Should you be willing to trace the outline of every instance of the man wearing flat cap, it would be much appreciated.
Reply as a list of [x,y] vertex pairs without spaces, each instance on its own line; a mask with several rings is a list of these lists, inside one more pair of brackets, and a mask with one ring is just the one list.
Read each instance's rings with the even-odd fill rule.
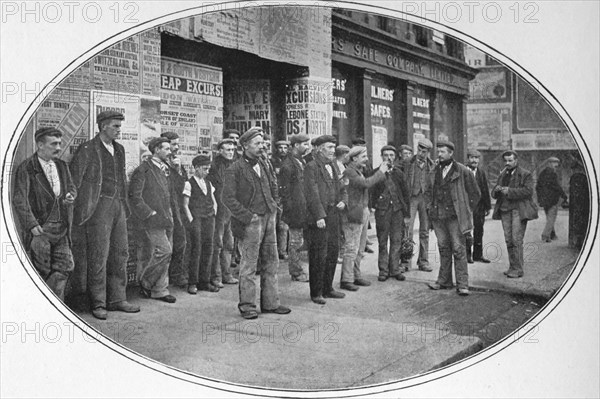
[[277,253],[276,228],[276,219],[278,195],[277,182],[264,158],[264,131],[259,127],[253,127],[244,133],[240,139],[244,152],[243,156],[226,170],[223,195],[223,201],[231,213],[232,233],[238,238],[241,256],[238,309],[244,319],[254,319],[258,317],[256,306],[256,273],[260,274],[260,305],[262,313],[286,314],[291,312],[290,308],[280,305],[277,271],[279,262]]
[[385,179],[371,187],[371,202],[375,209],[376,228],[379,245],[378,265],[379,271],[378,281],[382,282],[391,277],[401,281],[406,279],[400,267],[400,255],[405,225],[410,221],[410,196],[404,173],[395,163],[397,152],[393,146],[387,145],[381,148],[381,157],[390,169],[385,174]]
[[413,150],[411,146],[404,144],[400,146],[400,161],[407,162],[408,162],[412,159],[413,155]]
[[306,226],[306,200],[304,190],[304,170],[306,165],[302,156],[309,150],[309,137],[304,134],[298,134],[291,137],[291,151],[287,154],[282,163],[278,179],[282,208],[281,221],[289,227],[288,263],[289,273],[293,281],[305,282],[309,281],[308,265],[301,263],[299,250],[302,246],[304,242],[303,237],[303,230]]
[[[418,213],[419,221],[419,251],[417,261],[417,265],[420,271],[431,272],[432,270],[429,264],[429,229],[430,221],[426,210],[424,194],[429,174],[433,168],[434,164],[429,155],[433,145],[429,139],[424,138],[418,141],[417,154],[404,163],[404,171],[406,175],[410,197],[410,221],[407,227],[408,237],[412,237],[415,219]],[[402,268],[406,271],[410,270],[412,259],[402,259]]]
[[480,198],[473,211],[473,233],[467,233],[466,238],[467,259],[468,263],[478,262],[487,263],[491,262],[483,256],[483,238],[485,217],[489,215],[491,208],[491,200],[489,192],[488,180],[485,171],[480,165],[481,153],[475,149],[469,149],[467,152],[468,167],[472,172],[475,178],[481,194]]
[[528,221],[538,219],[538,210],[532,198],[534,187],[532,173],[518,165],[518,154],[512,150],[507,150],[502,155],[506,166],[501,172],[491,194],[496,200],[492,216],[493,220],[501,220],[509,258],[509,269],[503,273],[509,278],[521,278],[524,274],[523,240]]
[[217,145],[218,152],[214,158],[206,179],[211,183],[215,190],[214,194],[217,205],[213,243],[213,248],[211,275],[211,284],[219,288],[223,288],[225,284],[236,284],[240,281],[233,277],[230,267],[234,248],[234,241],[231,229],[231,214],[227,207],[223,203],[224,180],[225,170],[233,164],[237,146],[233,139],[223,139]]
[[35,268],[51,290],[63,301],[67,281],[74,267],[71,245],[72,205],[76,196],[76,190],[66,163],[60,159],[62,132],[52,127],[44,127],[35,132],[36,153],[20,164],[16,171],[13,201],[13,205],[22,230],[22,242]]
[[468,276],[468,269],[465,242],[465,234],[473,229],[473,210],[480,199],[480,192],[472,172],[467,167],[453,160],[454,144],[447,141],[437,141],[438,163],[428,176],[425,194],[426,208],[437,238],[440,257],[440,265],[438,277],[435,283],[430,283],[429,287],[434,290],[453,288],[452,268],[453,264],[458,295],[464,296],[469,295]]
[[308,163],[304,171],[305,195],[307,206],[307,216],[308,232],[305,237],[308,241],[310,295],[312,301],[318,304],[326,304],[325,298],[332,298],[336,299],[345,298],[344,294],[333,289],[333,282],[339,251],[340,213],[346,208],[348,199],[346,189],[339,178],[339,172],[335,160],[336,137],[325,135],[314,139],[315,156],[314,160]]
[[172,194],[172,189],[169,178],[171,172],[167,161],[171,151],[169,139],[161,137],[151,139],[147,147],[152,154],[151,159],[139,165],[133,172],[130,183],[128,197],[134,224],[143,227],[148,248],[149,259],[145,263],[139,276],[140,290],[144,297],[160,300],[169,303],[174,303],[177,299],[169,293],[168,286],[169,282],[168,269],[172,253],[172,241],[174,221],[173,208],[178,206],[177,201]]
[[557,238],[554,227],[561,199],[566,201],[567,197],[559,182],[557,171],[560,161],[557,157],[551,157],[547,159],[548,166],[542,170],[538,177],[536,188],[537,199],[540,206],[543,207],[546,217],[546,223],[542,235],[542,241],[549,242]]
[[73,247],[81,248],[81,251],[74,251],[75,269],[75,286],[84,284],[87,279],[87,290],[93,315],[99,319],[106,319],[108,311],[139,312],[139,307],[126,301],[126,271],[128,256],[128,240],[126,218],[128,211],[126,200],[125,152],[123,146],[116,141],[120,133],[124,116],[117,111],[107,110],[99,113],[96,118],[99,131],[95,138],[80,145],[72,158],[70,169],[78,194],[74,204],[73,227],[79,232],[73,236],[74,240]]
[[184,257],[186,250],[186,231],[183,221],[183,189],[188,177],[185,167],[181,163],[181,158],[178,157],[179,151],[179,135],[175,132],[164,132],[159,136],[169,140],[171,152],[167,160],[170,171],[169,176],[172,195],[175,199],[175,206],[173,210],[174,225],[173,230],[173,251],[169,267],[169,281],[180,287],[186,287],[187,283],[187,272],[184,266]]

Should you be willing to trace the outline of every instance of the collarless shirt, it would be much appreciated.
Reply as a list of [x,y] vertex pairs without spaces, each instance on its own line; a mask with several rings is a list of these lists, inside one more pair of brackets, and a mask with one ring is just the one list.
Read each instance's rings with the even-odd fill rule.
[[102,143],[112,156],[114,156],[114,146],[111,140],[110,144],[109,142],[108,144],[106,143],[102,140],[100,140]]
[[39,160],[45,175],[56,197],[59,197],[61,193],[60,181],[57,170],[55,162],[52,160],[47,161],[42,159],[38,155],[38,160]]

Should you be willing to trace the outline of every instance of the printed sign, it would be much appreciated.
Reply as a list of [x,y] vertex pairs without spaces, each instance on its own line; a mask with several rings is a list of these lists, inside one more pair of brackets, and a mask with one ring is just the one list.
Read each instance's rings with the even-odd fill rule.
[[330,122],[332,109],[330,100],[331,96],[331,83],[329,79],[315,78],[307,78],[292,79],[286,83],[286,132],[287,136],[298,134],[306,134],[311,138],[323,135],[330,134],[331,130]]
[[430,98],[422,88],[416,87],[412,97],[412,104],[413,130],[413,134],[420,134],[426,138],[430,138],[430,126],[431,122],[430,107]]
[[511,128],[512,108],[510,103],[506,104],[467,104],[467,126],[468,144],[470,148],[497,150],[509,148],[511,135]]
[[234,80],[227,83],[228,89],[224,101],[224,121],[226,129],[235,129],[242,133],[254,126],[260,126],[266,133],[270,134],[271,124],[270,81],[267,79],[250,79],[246,80]]

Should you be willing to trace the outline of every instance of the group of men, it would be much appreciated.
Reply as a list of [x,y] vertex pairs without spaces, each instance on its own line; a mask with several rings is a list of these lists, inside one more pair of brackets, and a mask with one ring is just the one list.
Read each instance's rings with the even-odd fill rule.
[[[491,208],[487,177],[479,165],[480,153],[469,150],[467,167],[454,160],[454,143],[438,140],[436,162],[429,158],[433,145],[428,139],[419,140],[416,154],[408,147],[384,146],[381,150],[382,164],[373,170],[363,140],[350,147],[338,144],[334,136],[325,135],[311,139],[302,133],[275,144],[276,154],[270,157],[270,140],[259,126],[242,133],[227,130],[226,137],[218,143],[216,156],[198,155],[192,160],[193,174],[190,178],[177,155],[179,137],[172,131],[148,141],[149,156],[133,171],[127,185],[124,148],[117,141],[124,116],[116,111],[105,111],[96,116],[99,132],[93,139],[80,145],[69,166],[59,159],[62,133],[54,128],[42,128],[35,132],[37,152],[19,166],[16,176],[14,205],[23,233],[23,241],[37,270],[58,297],[64,299],[66,283],[73,273],[73,292],[87,292],[92,313],[98,319],[107,319],[107,311],[139,312],[141,308],[126,301],[128,245],[127,217],[137,234],[139,244],[137,278],[142,296],[171,303],[177,300],[169,291],[169,282],[185,287],[192,296],[199,290],[217,292],[227,284],[239,284],[239,311],[246,320],[258,317],[256,293],[260,289],[260,312],[286,314],[292,311],[280,303],[278,283],[279,258],[288,258],[291,280],[309,283],[310,299],[319,305],[346,295],[332,287],[336,266],[341,255],[341,290],[354,291],[372,284],[361,276],[361,261],[366,247],[370,213],[374,207],[378,243],[378,281],[405,280],[404,272],[411,269],[410,259],[402,257],[403,240],[410,239],[417,214],[420,222],[417,268],[429,273],[429,228],[435,230],[441,259],[438,279],[428,287],[435,290],[453,287],[452,265],[459,295],[469,295],[467,262],[489,262],[482,253],[483,223]],[[507,277],[523,276],[523,237],[528,220],[537,219],[537,209],[532,200],[532,174],[518,166],[517,153],[508,150],[502,155],[506,165],[491,193],[496,200],[493,218],[502,220],[510,261]],[[239,280],[232,275],[234,254],[239,253]],[[301,249],[308,249],[308,265],[301,261]]]

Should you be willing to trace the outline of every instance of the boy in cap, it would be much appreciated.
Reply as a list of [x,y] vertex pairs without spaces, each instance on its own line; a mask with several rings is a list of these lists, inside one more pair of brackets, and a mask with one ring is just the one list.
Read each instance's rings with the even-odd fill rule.
[[140,290],[143,296],[169,303],[176,303],[176,298],[169,293],[168,286],[169,282],[168,269],[172,254],[173,214],[173,208],[177,205],[177,201],[172,194],[171,186],[169,181],[170,169],[167,162],[171,150],[169,140],[163,137],[151,139],[147,147],[153,155],[151,159],[139,165],[132,174],[128,196],[134,223],[144,227],[149,258],[145,263],[139,276]]
[[[407,229],[410,238],[413,235],[414,223],[418,213],[419,221],[419,250],[417,263],[419,270],[431,273],[432,269],[429,265],[428,255],[429,241],[429,227],[430,221],[426,210],[424,194],[427,182],[427,178],[434,166],[434,164],[429,155],[433,145],[429,139],[422,139],[418,141],[417,153],[405,165],[404,171],[406,175],[410,197],[410,220]],[[412,259],[403,259],[402,267],[406,271],[410,271]]]
[[65,286],[74,266],[71,248],[71,208],[76,196],[76,189],[72,181],[70,172],[65,162],[59,159],[61,152],[61,132],[53,127],[45,127],[35,131],[36,153],[19,165],[16,172],[13,200],[13,205],[22,229],[23,244],[34,266],[49,287],[60,300],[64,300]]
[[194,169],[194,174],[185,184],[183,191],[183,205],[188,225],[191,249],[188,278],[188,294],[196,295],[198,289],[211,292],[218,292],[219,288],[211,283],[211,260],[213,253],[213,241],[217,203],[214,197],[214,189],[211,183],[206,178],[209,172],[211,161],[208,155],[198,155],[191,161]]
[[239,302],[238,307],[243,318],[254,319],[258,317],[256,309],[256,273],[260,274],[261,286],[261,313],[287,314],[291,312],[289,308],[280,305],[277,273],[278,263],[276,232],[276,219],[278,194],[277,181],[264,159],[264,134],[262,128],[254,127],[245,132],[239,140],[244,149],[244,155],[226,170],[223,197],[223,202],[232,213],[232,232],[238,237],[241,256],[240,269]]
[[467,167],[453,160],[454,144],[446,141],[438,141],[437,146],[439,161],[427,178],[426,190],[424,195],[427,210],[437,238],[440,257],[440,265],[438,277],[435,283],[430,283],[429,287],[434,290],[447,289],[453,287],[452,270],[453,262],[458,295],[464,296],[469,295],[468,280],[468,270],[464,235],[473,228],[472,221],[472,211],[479,200],[480,192],[472,172]]
[[99,319],[106,319],[108,311],[139,312],[139,307],[126,301],[128,242],[126,216],[128,212],[126,200],[127,196],[125,168],[125,149],[116,140],[120,134],[123,115],[117,111],[107,110],[99,113],[96,118],[99,132],[93,139],[80,145],[73,156],[70,166],[72,177],[78,193],[74,203],[73,216],[73,248],[80,249],[73,252],[75,262],[74,279],[74,289],[84,291],[83,287],[87,286],[92,314]]

